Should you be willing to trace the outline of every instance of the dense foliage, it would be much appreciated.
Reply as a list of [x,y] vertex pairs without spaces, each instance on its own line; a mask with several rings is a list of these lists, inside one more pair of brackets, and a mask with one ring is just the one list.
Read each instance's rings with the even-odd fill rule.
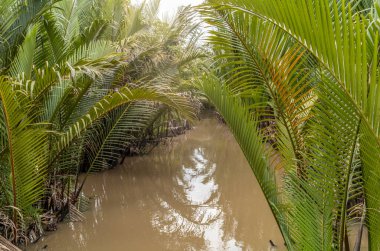
[[[379,61],[380,2],[375,0],[361,1],[319,0],[232,0],[215,1],[211,0],[200,9],[211,28],[209,40],[215,53],[210,71],[197,84],[216,107],[229,125],[245,154],[273,212],[289,250],[360,250],[361,242],[367,237],[362,235],[364,227],[368,229],[369,250],[380,250],[380,68]],[[356,241],[354,245],[349,246],[349,239]]]
[[[24,244],[35,239],[43,232],[42,228],[54,228],[56,221],[68,216],[73,219],[81,218],[81,210],[87,203],[81,192],[88,173],[113,167],[126,153],[139,152],[148,143],[169,134],[168,128],[182,127],[185,120],[194,118],[200,104],[193,94],[194,86],[204,94],[220,113],[238,141],[268,202],[289,250],[358,250],[367,237],[370,250],[380,250],[380,96],[380,1],[374,0],[208,0],[194,12],[185,8],[170,24],[157,20],[156,15],[159,1],[144,2],[141,6],[134,6],[123,0],[3,0],[0,4],[0,234],[17,244]],[[201,50],[197,41],[199,35],[193,17],[202,14],[204,23],[210,25],[207,45]],[[207,67],[201,68],[199,58],[210,49],[212,54]],[[200,77],[193,79],[201,70],[205,73]]]
[[[42,226],[53,229],[56,221],[67,216],[80,218],[80,207],[86,202],[80,193],[86,176],[79,180],[79,174],[106,169],[115,165],[126,152],[137,151],[147,142],[167,134],[174,118],[193,119],[198,106],[185,84],[191,77],[191,62],[199,58],[201,53],[196,44],[197,32],[195,26],[191,25],[192,14],[184,8],[170,24],[157,20],[156,15],[159,1],[146,2],[136,7],[123,0],[5,0],[0,2],[0,234],[17,244],[35,240],[42,231]],[[177,119],[177,124],[185,121]]]

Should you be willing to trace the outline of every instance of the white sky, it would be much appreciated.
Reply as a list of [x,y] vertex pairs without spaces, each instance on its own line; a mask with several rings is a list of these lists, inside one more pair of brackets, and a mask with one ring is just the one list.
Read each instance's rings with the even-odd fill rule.
[[[202,0],[161,0],[160,2],[160,6],[158,16],[159,17],[163,19],[167,16],[168,17],[170,18],[171,17],[175,14],[178,8],[178,7],[183,6],[192,5],[194,6],[202,3],[204,1]],[[144,1],[142,0],[133,0],[130,2],[135,3],[140,3]]]

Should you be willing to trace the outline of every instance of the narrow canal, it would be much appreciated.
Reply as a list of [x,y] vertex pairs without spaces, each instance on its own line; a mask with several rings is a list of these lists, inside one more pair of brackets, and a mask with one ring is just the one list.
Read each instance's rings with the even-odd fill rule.
[[82,222],[62,223],[57,231],[50,233],[34,245],[29,247],[29,250],[50,250],[54,251],[67,250],[89,250],[93,251],[108,250],[116,251],[129,250],[268,250],[270,239],[283,250],[283,240],[273,217],[256,180],[237,143],[227,127],[210,118],[199,121],[193,129],[165,144],[158,147],[146,156],[126,158],[124,164],[111,170],[90,176],[84,190],[85,194],[92,197],[90,209],[85,214],[86,220]]

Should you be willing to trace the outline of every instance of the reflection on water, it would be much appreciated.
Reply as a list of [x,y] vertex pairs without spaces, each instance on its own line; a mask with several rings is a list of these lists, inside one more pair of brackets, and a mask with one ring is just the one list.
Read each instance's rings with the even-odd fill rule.
[[[152,226],[162,233],[169,234],[176,238],[191,236],[204,241],[204,249],[210,250],[237,249],[242,248],[243,244],[238,242],[233,236],[224,236],[224,228],[225,214],[219,202],[220,198],[220,192],[217,184],[215,180],[216,163],[209,161],[205,155],[205,149],[201,147],[193,149],[193,152],[190,156],[190,162],[188,166],[182,165],[179,175],[175,176],[173,194],[176,201],[188,208],[184,211],[182,207],[175,209],[175,203],[170,204],[158,197],[162,210],[155,212],[152,220]],[[237,224],[234,224],[231,230],[236,231]]]
[[76,223],[65,223],[60,225],[58,231],[50,234],[30,249],[37,250],[46,245],[48,250],[268,250],[268,244],[270,239],[281,248],[283,242],[279,231],[257,183],[238,145],[226,127],[217,123],[215,119],[205,119],[185,135],[175,138],[172,143],[160,146],[147,156],[128,158],[123,166],[89,177],[84,193],[94,197],[91,210],[85,213],[87,221]]

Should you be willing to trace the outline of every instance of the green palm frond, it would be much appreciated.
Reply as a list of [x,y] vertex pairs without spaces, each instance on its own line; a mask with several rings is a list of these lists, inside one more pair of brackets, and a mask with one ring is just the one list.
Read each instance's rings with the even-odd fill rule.
[[[368,122],[374,126],[373,130],[376,137],[378,137],[377,129],[379,117],[377,113],[377,102],[372,101],[372,98],[377,98],[373,87],[378,84],[378,66],[370,62],[378,62],[378,57],[377,53],[371,53],[372,58],[367,58],[368,53],[370,53],[366,40],[366,22],[365,18],[358,15],[353,16],[350,4],[341,4],[341,10],[335,0],[330,5],[328,0],[308,1],[303,1],[301,5],[294,1],[290,0],[279,3],[275,1],[253,1],[248,4],[243,1],[229,1],[237,6],[224,6],[227,8],[235,9],[248,14],[256,16],[274,24],[295,39],[312,53],[319,62],[344,89],[348,97],[357,107],[364,118],[368,116]],[[378,48],[378,42],[376,42],[374,48]]]
[[[36,218],[40,210],[50,210],[68,206],[63,203],[75,203],[72,192],[78,188],[78,178],[85,162],[90,161],[89,171],[100,169],[115,162],[127,144],[137,144],[163,134],[162,124],[168,125],[169,120],[194,119],[198,102],[194,102],[188,92],[182,92],[183,79],[192,79],[188,69],[185,75],[183,70],[203,55],[197,45],[196,24],[187,25],[191,15],[189,10],[180,14],[172,26],[156,19],[159,0],[147,1],[137,7],[123,0],[37,0],[5,0],[0,2],[0,73],[8,75],[0,77],[0,208],[12,206],[16,228],[26,234],[29,215]],[[50,195],[54,197],[58,193],[64,197],[54,207],[53,202],[44,203]],[[16,221],[26,216],[27,222]]]
[[22,74],[25,79],[30,79],[32,74],[33,66],[33,58],[35,53],[36,45],[37,33],[39,28],[38,25],[34,25],[28,31],[24,40],[22,44],[19,48],[19,50],[13,61],[9,70],[9,74],[14,77],[17,77],[17,75]]
[[202,78],[198,85],[225,120],[234,135],[250,165],[255,176],[262,190],[282,232],[284,238],[290,249],[292,244],[287,233],[289,231],[283,211],[283,205],[277,189],[276,180],[274,169],[271,165],[271,151],[263,144],[264,138],[258,129],[258,121],[251,113],[248,107],[243,104],[240,99],[228,90],[215,76],[210,75]]
[[40,49],[36,56],[37,61],[35,62],[37,68],[42,67],[47,61],[51,65],[64,61],[66,53],[70,48],[71,43],[65,43],[65,41],[61,30],[60,29],[59,24],[55,17],[53,13],[49,12],[44,15],[43,26],[45,32],[41,32],[41,37],[40,41],[41,45],[39,47]]
[[144,100],[157,102],[161,102],[171,107],[176,110],[184,116],[190,118],[194,118],[193,108],[186,98],[163,90],[159,91],[152,88],[140,88],[130,89],[125,87],[116,92],[108,95],[98,102],[85,114],[76,122],[72,124],[60,138],[57,148],[58,153],[65,149],[76,137],[80,136],[82,132],[90,127],[93,123],[95,121],[104,116],[109,112],[121,106],[132,102]]
[[[301,165],[300,173],[286,167],[285,200],[289,205],[286,219],[292,230],[288,232],[291,243],[296,249],[341,250],[350,248],[345,244],[350,224],[356,223],[354,210],[359,210],[359,214],[366,217],[370,247],[376,251],[379,246],[379,200],[377,196],[379,184],[379,122],[379,55],[378,27],[374,2],[317,0],[311,1],[232,0],[228,1],[210,1],[200,9],[208,23],[217,28],[211,31],[211,38],[218,61],[214,65],[225,86],[245,103],[251,106],[253,114],[260,117],[259,103],[274,108],[273,114],[263,114],[264,119],[272,118],[277,128],[275,135],[278,145],[278,150],[287,166]],[[360,202],[365,196],[365,204]],[[293,53],[291,48],[298,48]],[[293,155],[288,149],[293,148]]]
[[[15,209],[19,208],[25,213],[40,199],[44,191],[43,182],[45,182],[47,161],[47,133],[43,125],[33,124],[33,112],[27,110],[32,108],[24,93],[17,89],[18,83],[1,76],[0,93],[1,111],[4,121],[2,134],[5,138],[5,144],[3,147],[7,148],[8,153],[4,159],[6,165],[9,179],[5,181],[10,183],[5,186],[10,190],[1,193],[10,193],[12,198],[12,205]],[[15,211],[13,215],[16,223],[18,215]]]
[[286,189],[294,206],[290,206],[290,211],[289,223],[292,227],[292,233],[299,249],[309,249],[313,247],[321,250],[338,249],[343,248],[349,225],[349,201],[354,201],[361,198],[363,190],[362,186],[357,186],[356,183],[361,183],[362,176],[360,171],[359,148],[359,132],[360,120],[356,117],[355,107],[347,105],[339,95],[339,89],[333,90],[322,85],[318,91],[319,101],[313,109],[313,116],[309,123],[308,135],[305,144],[309,151],[305,153],[308,165],[304,172],[308,180],[302,181],[293,173],[289,173],[288,182]]
[[151,118],[155,113],[156,108],[151,103],[143,102],[138,102],[129,104],[113,111],[102,121],[94,126],[86,135],[86,140],[89,151],[88,151],[90,162],[88,172],[98,171],[109,168],[113,163],[119,159],[125,148],[126,144],[136,139],[146,129]]
[[46,0],[36,2],[31,0],[24,1],[16,0],[7,0],[0,3],[0,51],[1,55],[0,64],[0,68],[8,69],[15,56],[17,56],[18,50],[18,46],[22,45],[29,28],[38,22],[37,20],[47,11],[48,11],[57,0],[52,1]]
[[89,163],[87,169],[85,178],[82,181],[80,186],[76,188],[76,194],[78,195],[81,191],[89,173],[96,172],[107,169],[115,165],[124,152],[127,145],[140,137],[145,131],[149,125],[150,120],[154,116],[157,109],[151,102],[133,102],[111,111],[104,119],[97,122],[90,128],[84,137],[86,146],[85,149],[86,158]]
[[65,178],[71,179],[74,175],[79,175],[81,171],[81,164],[83,163],[84,149],[84,139],[79,137],[76,141],[75,139],[72,144],[65,149],[62,153],[59,158],[55,163],[54,167],[54,171],[58,174]]
[[[209,40],[217,51],[223,52],[216,55],[217,65],[222,70],[223,78],[230,91],[241,97],[247,103],[255,102],[262,104],[254,109],[256,115],[267,119],[274,116],[278,118],[275,122],[281,136],[278,140],[283,150],[287,150],[284,154],[299,162],[292,165],[301,165],[301,153],[304,147],[303,128],[310,115],[309,111],[315,99],[315,95],[312,89],[315,80],[312,76],[313,71],[308,62],[309,56],[288,38],[284,37],[284,33],[271,24],[244,13],[231,13],[212,8],[201,10],[207,21],[219,29],[211,32]],[[274,114],[268,113],[268,107],[274,110]],[[271,121],[262,121],[267,123]]]
[[61,0],[55,4],[52,12],[55,18],[57,27],[61,34],[64,40],[68,43],[72,42],[75,37],[79,36],[81,27],[83,27],[82,23],[82,16],[89,12],[91,4],[91,1],[67,0]]

